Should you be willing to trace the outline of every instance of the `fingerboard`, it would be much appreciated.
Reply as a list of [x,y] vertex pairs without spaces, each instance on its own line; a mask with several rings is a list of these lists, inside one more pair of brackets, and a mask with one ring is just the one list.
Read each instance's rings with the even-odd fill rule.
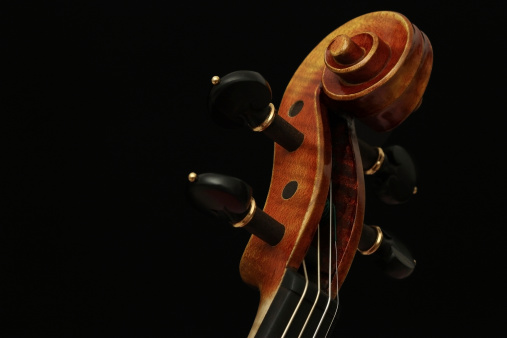
[[[301,303],[298,307],[304,292],[306,283],[305,277],[298,272],[292,269],[287,269],[279,289],[255,337],[259,338],[264,337],[282,337],[285,331],[285,337],[324,337],[331,332],[338,316],[337,310],[338,304],[336,299],[328,300],[328,294],[322,290],[318,293],[318,287],[316,283],[312,281],[308,282],[307,290]],[[322,318],[325,312],[324,320]]]

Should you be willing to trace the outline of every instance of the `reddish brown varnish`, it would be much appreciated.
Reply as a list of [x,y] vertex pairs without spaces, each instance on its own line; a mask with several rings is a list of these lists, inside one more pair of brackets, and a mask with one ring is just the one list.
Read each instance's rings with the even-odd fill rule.
[[[278,111],[279,115],[304,134],[304,141],[297,150],[290,152],[275,144],[271,184],[263,210],[287,228],[285,234],[279,245],[271,246],[253,235],[248,243],[240,263],[240,273],[244,282],[260,290],[260,304],[250,335],[255,335],[279,287],[286,268],[298,269],[311,244],[323,211],[331,182],[333,186],[333,199],[337,212],[338,255],[334,258],[338,264],[338,272],[333,274],[334,284],[342,285],[355,255],[363,226],[364,200],[363,170],[352,118],[357,117],[374,130],[385,131],[393,129],[418,107],[428,82],[432,64],[432,49],[427,37],[399,13],[383,11],[363,15],[346,23],[325,37],[310,53],[295,72],[287,87]],[[292,197],[285,199],[282,195],[284,187],[293,180],[297,182],[298,188]],[[302,110],[291,118],[290,109],[299,102],[304,104]],[[336,286],[332,292],[333,299],[337,294]]]

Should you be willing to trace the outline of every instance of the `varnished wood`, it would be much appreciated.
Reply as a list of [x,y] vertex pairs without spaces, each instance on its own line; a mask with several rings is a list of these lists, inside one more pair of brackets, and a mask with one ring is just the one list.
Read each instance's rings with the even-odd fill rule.
[[[432,48],[426,36],[398,12],[374,12],[354,19],[341,26],[327,36],[311,51],[298,68],[287,86],[277,114],[305,136],[301,144],[295,151],[288,151],[275,143],[272,176],[270,186],[263,211],[285,226],[285,235],[275,247],[253,236],[249,240],[240,263],[240,274],[245,283],[259,289],[260,299],[258,311],[249,336],[254,337],[276,294],[287,268],[297,270],[311,246],[328,197],[330,183],[333,188],[332,200],[336,209],[337,230],[337,254],[331,256],[339,271],[331,271],[333,282],[331,296],[335,298],[348,273],[357,249],[363,226],[364,206],[364,189],[363,168],[354,127],[354,118],[358,118],[374,130],[385,131],[393,129],[405,120],[419,105],[428,82],[432,64]],[[291,197],[284,195],[284,188],[289,184],[298,186]],[[303,107],[297,115],[290,114],[294,106]],[[322,257],[326,265],[328,248],[324,248]]]
[[[376,131],[389,131],[396,127],[418,108],[429,80],[433,62],[433,54],[432,47],[428,38],[402,14],[394,12],[383,11],[366,14],[350,21],[338,28],[333,34],[348,36],[361,46],[372,52],[369,60],[366,56],[351,66],[337,66],[335,70],[328,66],[324,71],[322,78],[323,88],[327,95],[335,101],[337,108],[352,112],[364,123]],[[368,40],[364,35],[372,35],[378,38],[378,48],[374,51],[375,44]],[[360,81],[351,81],[351,78],[360,78]]]
[[[324,65],[323,54],[335,35],[330,33],[306,58],[295,73],[287,87],[279,109],[279,115],[293,125],[305,135],[302,145],[295,152],[289,152],[275,144],[272,178],[264,209],[263,210],[286,227],[285,236],[279,244],[273,247],[255,237],[251,237],[243,255],[240,265],[240,273],[244,281],[260,290],[260,300],[259,309],[251,333],[252,337],[265,315],[276,293],[286,268],[290,267],[298,269],[311,243],[324,208],[332,175],[332,153],[331,132],[328,120],[328,110],[321,97],[321,78]],[[340,261],[338,278],[343,282],[356,250],[362,226],[363,206],[362,166],[357,160],[358,149],[350,120],[346,120],[348,126],[340,128],[351,130],[350,137],[340,142],[340,147],[348,151],[345,155],[337,150],[341,158],[335,159],[336,171],[339,175],[333,179],[341,186],[350,188],[346,204],[340,218],[340,226],[343,236],[339,250]],[[298,190],[292,198],[286,200],[281,196],[284,185],[292,181],[298,182]],[[302,111],[294,117],[289,116],[290,107],[300,101],[304,102]],[[335,196],[340,199],[339,193],[335,191]]]

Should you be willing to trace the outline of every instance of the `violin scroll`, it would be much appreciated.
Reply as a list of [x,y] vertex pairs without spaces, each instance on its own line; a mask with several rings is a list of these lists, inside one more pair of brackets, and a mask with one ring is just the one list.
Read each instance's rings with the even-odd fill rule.
[[[226,127],[246,126],[252,130],[263,132],[275,142],[270,187],[263,208],[256,206],[249,185],[236,179],[215,174],[192,175],[190,190],[194,190],[193,198],[233,224],[244,226],[253,234],[246,245],[239,267],[241,277],[245,283],[259,290],[260,298],[258,310],[248,337],[326,336],[338,314],[338,294],[357,252],[370,254],[374,252],[384,260],[386,272],[396,278],[404,278],[414,270],[415,262],[407,249],[390,235],[363,223],[365,206],[365,176],[376,179],[378,195],[388,204],[404,203],[415,190],[415,167],[411,158],[401,147],[377,148],[369,146],[357,138],[354,119],[358,119],[375,131],[390,131],[402,123],[420,104],[431,73],[433,54],[431,45],[426,36],[404,16],[395,12],[383,11],[366,14],[344,24],[329,34],[308,54],[289,81],[278,109],[273,106],[270,85],[259,73],[244,70],[213,78],[208,107],[211,114],[218,123]],[[202,202],[203,197],[217,199],[214,203]]]
[[433,57],[432,46],[427,36],[408,20],[404,15],[394,12],[382,11],[366,14],[356,18],[339,27],[332,35],[325,51],[325,60],[326,66],[322,75],[323,89],[338,109],[350,112],[375,131],[383,132],[392,130],[400,124],[419,107],[431,73]]

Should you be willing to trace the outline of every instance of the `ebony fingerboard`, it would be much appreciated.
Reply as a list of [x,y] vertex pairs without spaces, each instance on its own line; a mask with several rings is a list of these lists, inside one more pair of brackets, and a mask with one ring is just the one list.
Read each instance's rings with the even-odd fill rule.
[[324,337],[331,332],[338,316],[337,311],[338,304],[336,299],[331,300],[323,320],[319,326],[322,317],[328,303],[328,295],[323,291],[320,292],[316,306],[312,309],[316,299],[318,291],[317,284],[310,281],[304,298],[296,313],[295,310],[303,294],[305,286],[305,278],[299,273],[291,269],[287,269],[281,285],[255,337],[259,338],[270,337],[281,337],[289,324],[290,319],[295,311],[296,314],[284,336],[288,338],[297,337]]

